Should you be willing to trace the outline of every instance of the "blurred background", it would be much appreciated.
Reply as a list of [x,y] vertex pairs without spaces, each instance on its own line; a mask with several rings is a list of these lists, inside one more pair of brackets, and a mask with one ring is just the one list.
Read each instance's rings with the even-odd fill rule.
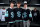
[[28,9],[29,7],[31,11],[32,10],[35,8],[37,8],[40,12],[40,0],[4,0],[0,0],[0,9],[3,8],[7,9],[10,5],[9,5],[11,1],[15,2],[15,6],[14,9],[16,7],[16,3],[19,1],[21,2],[21,7],[23,7],[24,3],[23,5],[24,1],[27,1],[28,5]]
[[[28,9],[33,10],[34,8],[38,8],[36,9],[40,11],[40,0],[4,0],[0,0],[0,9],[4,8],[7,9],[10,7],[10,3],[11,1],[15,2],[15,4],[14,8],[16,8],[16,3],[19,1],[21,2],[21,8],[23,8],[24,4],[23,5],[24,1],[27,1],[28,7]],[[40,25],[34,24],[32,22],[31,27],[39,27]],[[4,26],[5,27],[8,27],[6,25],[8,25],[4,23],[0,23],[0,25],[0,26],[0,27],[3,27],[3,26],[1,26],[2,25],[4,25]],[[33,24],[33,25],[32,26],[32,24]]]

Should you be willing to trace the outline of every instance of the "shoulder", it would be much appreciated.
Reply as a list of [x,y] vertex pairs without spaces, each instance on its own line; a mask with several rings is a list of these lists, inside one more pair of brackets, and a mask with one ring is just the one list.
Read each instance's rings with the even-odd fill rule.
[[30,11],[30,9],[28,9],[25,11]]
[[7,10],[11,9],[9,8],[7,9],[5,10]]
[[16,8],[13,9],[14,11],[18,9]]
[[34,11],[33,9],[32,12]]
[[39,11],[38,9],[37,11]]

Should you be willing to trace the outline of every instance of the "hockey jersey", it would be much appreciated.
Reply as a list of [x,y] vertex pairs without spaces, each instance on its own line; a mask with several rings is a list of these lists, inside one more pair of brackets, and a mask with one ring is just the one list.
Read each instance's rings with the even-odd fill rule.
[[24,9],[20,8],[16,8],[14,9],[15,13],[15,20],[22,20],[22,10]]
[[10,8],[9,7],[6,11],[6,15],[5,18],[6,16],[6,21],[10,21],[8,22],[13,21],[15,20],[14,15],[14,10]]
[[32,10],[32,13],[33,21],[36,22],[39,20],[39,11],[37,9],[36,11]]
[[32,15],[29,9],[25,10],[24,9],[22,16],[23,16],[23,20],[27,21],[25,20],[31,20],[32,16]]
[[2,14],[1,21],[5,21],[5,17],[6,9],[2,9]]
[[2,17],[2,9],[0,9],[0,21]]

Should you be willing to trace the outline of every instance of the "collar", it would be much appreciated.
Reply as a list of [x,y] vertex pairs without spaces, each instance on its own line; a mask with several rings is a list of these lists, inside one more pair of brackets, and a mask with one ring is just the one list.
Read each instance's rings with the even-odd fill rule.
[[27,10],[27,8],[23,8],[26,10]]
[[11,6],[10,9],[12,9]]

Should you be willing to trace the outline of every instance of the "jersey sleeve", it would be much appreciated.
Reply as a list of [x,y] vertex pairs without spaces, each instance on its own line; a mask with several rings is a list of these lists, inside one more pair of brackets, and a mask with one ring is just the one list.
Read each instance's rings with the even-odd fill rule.
[[32,20],[32,14],[30,10],[29,19],[31,22]]
[[30,11],[29,17],[33,18],[32,17],[32,13]]
[[8,10],[6,10],[5,17],[5,21],[8,22]]
[[6,9],[5,17],[8,17],[8,11]]

